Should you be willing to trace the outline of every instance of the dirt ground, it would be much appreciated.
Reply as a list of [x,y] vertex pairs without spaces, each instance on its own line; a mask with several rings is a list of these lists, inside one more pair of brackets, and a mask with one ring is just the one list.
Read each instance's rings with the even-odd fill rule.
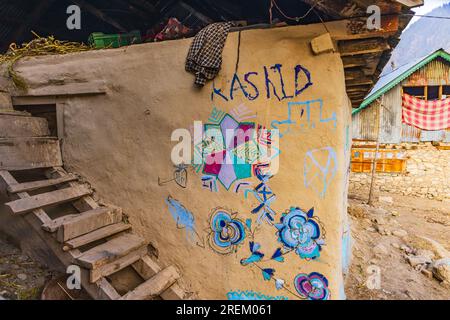
[[0,236],[0,300],[6,299],[9,300],[29,300],[40,299],[41,293],[46,283],[55,273],[50,271],[44,266],[40,265],[32,260],[27,256],[21,253],[21,251],[12,245],[1,239]]
[[[356,195],[349,195],[349,212],[352,224],[353,250],[352,263],[346,281],[346,294],[348,299],[353,300],[423,300],[450,299],[450,283],[442,280],[436,268],[438,260],[445,258],[450,259],[450,202],[446,202],[388,194],[380,194],[372,207],[365,205],[366,199]],[[367,283],[374,273],[381,276],[380,286],[376,289],[369,289]]]

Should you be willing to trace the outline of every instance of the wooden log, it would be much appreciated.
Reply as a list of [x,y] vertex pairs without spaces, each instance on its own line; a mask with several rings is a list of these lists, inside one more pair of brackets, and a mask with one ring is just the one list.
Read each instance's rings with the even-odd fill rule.
[[43,180],[23,183],[20,183],[13,185],[8,186],[7,190],[11,193],[26,192],[35,190],[68,182],[77,180],[76,176],[72,174],[67,175],[60,178]]
[[136,250],[129,253],[125,256],[120,258],[117,260],[99,267],[95,269],[90,270],[90,282],[93,283],[99,280],[100,278],[108,276],[134,263],[147,254],[147,246],[142,246]]
[[0,138],[0,153],[2,157],[0,160],[0,169],[12,171],[15,170],[23,170],[39,168],[43,168],[57,166],[62,166],[62,161],[60,148],[58,139],[53,138]]
[[91,232],[87,234],[81,236],[70,240],[64,243],[63,251],[66,251],[80,247],[98,240],[103,239],[127,230],[131,229],[131,225],[123,223],[117,223],[99,229]]
[[11,209],[14,214],[20,214],[28,212],[37,209],[68,202],[82,197],[82,196],[90,194],[92,192],[88,188],[82,185],[72,187],[49,192],[21,199],[6,203],[7,206]]
[[122,211],[117,208],[100,207],[80,214],[63,222],[58,228],[56,238],[61,243],[74,238],[84,235],[101,228],[113,224],[118,223],[122,221]]
[[340,41],[338,46],[341,56],[347,56],[358,55],[382,52],[391,49],[385,38],[373,38],[372,39],[354,40],[344,41]]
[[180,276],[178,272],[174,266],[170,266],[159,272],[151,278],[133,290],[122,296],[120,300],[146,300],[159,295],[172,285],[178,280]]
[[101,266],[121,258],[125,256],[132,251],[136,250],[142,246],[146,245],[145,240],[137,235],[131,234],[124,234],[105,243],[95,247],[85,252],[79,257],[76,258],[76,263],[86,268],[91,269],[95,269]]

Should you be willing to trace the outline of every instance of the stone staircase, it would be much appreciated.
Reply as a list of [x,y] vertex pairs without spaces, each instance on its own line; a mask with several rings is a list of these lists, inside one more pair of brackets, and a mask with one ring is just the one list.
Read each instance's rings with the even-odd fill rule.
[[[101,205],[92,198],[92,190],[75,175],[67,172],[63,168],[62,158],[58,139],[50,136],[46,119],[34,117],[30,114],[8,108],[0,110],[0,177],[6,184],[11,200],[5,204],[13,215],[21,215],[35,232],[41,237],[56,256],[65,266],[76,265],[80,267],[82,286],[92,298],[114,300],[171,299],[187,299],[186,295],[177,282],[180,277],[179,271],[173,266],[162,268],[148,255],[147,244],[143,238],[133,233],[131,225],[125,222],[121,208]],[[143,279],[141,285],[121,296],[107,278],[130,265]]]

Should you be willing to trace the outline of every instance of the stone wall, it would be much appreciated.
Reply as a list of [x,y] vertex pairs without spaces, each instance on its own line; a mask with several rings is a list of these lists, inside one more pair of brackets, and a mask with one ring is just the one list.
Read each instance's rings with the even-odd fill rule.
[[[440,150],[428,143],[411,145],[404,144],[395,148],[404,148],[407,159],[406,172],[401,174],[385,173],[377,173],[374,185],[376,191],[389,192],[393,193],[439,200],[450,199],[450,150]],[[350,193],[368,193],[370,184],[371,177],[371,173],[358,173],[352,172],[350,176]]]

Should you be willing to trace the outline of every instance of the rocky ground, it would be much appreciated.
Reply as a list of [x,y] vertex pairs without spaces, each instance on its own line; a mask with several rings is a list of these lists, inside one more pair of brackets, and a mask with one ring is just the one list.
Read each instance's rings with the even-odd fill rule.
[[353,240],[353,259],[346,282],[347,299],[420,300],[450,299],[450,202],[417,198],[398,195],[382,194],[376,200],[373,206],[365,205],[366,199],[360,198],[356,195],[350,195],[349,204],[349,210]]
[[52,277],[52,273],[49,270],[35,262],[25,255],[18,249],[0,238],[0,300],[21,300],[40,299],[41,293],[43,288],[47,282]]

